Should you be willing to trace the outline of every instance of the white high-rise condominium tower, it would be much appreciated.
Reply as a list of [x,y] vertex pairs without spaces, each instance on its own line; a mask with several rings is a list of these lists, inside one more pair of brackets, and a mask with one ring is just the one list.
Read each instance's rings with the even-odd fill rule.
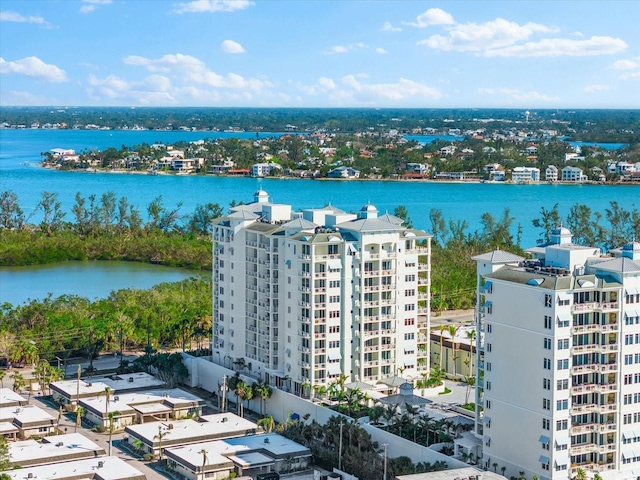
[[271,384],[306,396],[315,385],[327,385],[345,375],[347,381],[375,382],[397,374],[409,379],[428,371],[429,346],[428,341],[429,311],[430,236],[423,231],[405,228],[401,219],[387,214],[379,216],[375,206],[367,205],[356,215],[344,212],[331,206],[294,212],[290,205],[271,203],[265,191],[255,192],[254,202],[233,207],[230,214],[214,220],[213,282],[213,361],[229,366],[241,364]]
[[501,251],[476,256],[478,288],[477,320],[484,337],[478,352],[478,372],[477,405],[476,432],[483,437],[483,463],[488,469],[506,470],[505,476],[518,476],[522,470],[527,478],[554,479],[573,478],[579,469],[598,473],[604,478],[635,478],[640,468],[640,243],[632,242],[606,256],[597,248],[573,245],[571,233],[565,227],[552,231],[550,244],[529,249],[533,259],[529,260]]

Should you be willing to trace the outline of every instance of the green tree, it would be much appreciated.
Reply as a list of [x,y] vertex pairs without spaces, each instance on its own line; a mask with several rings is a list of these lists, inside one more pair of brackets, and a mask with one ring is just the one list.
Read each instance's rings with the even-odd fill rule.
[[112,411],[114,412],[109,412],[107,416],[108,418],[108,430],[109,436],[108,445],[109,443],[108,455],[111,456],[112,444],[112,436],[114,432],[115,428],[115,419],[122,414],[118,411]]
[[393,214],[397,217],[402,219],[403,220],[403,224],[406,228],[411,229],[413,228],[413,224],[412,221],[409,216],[407,208],[403,205],[398,205],[394,210]]
[[77,406],[76,409],[76,419],[74,429],[74,433],[77,432],[77,427],[81,426],[82,418],[85,412],[84,408],[81,406]]
[[549,210],[544,207],[541,207],[540,214],[540,218],[533,219],[532,223],[534,227],[542,229],[538,242],[542,244],[549,243],[551,238],[551,233],[554,229],[559,227],[561,222],[557,203]]

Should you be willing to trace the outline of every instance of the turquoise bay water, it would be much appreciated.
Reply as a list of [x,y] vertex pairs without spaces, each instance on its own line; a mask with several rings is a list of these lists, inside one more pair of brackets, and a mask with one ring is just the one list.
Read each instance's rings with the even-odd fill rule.
[[[57,192],[64,208],[70,212],[77,191],[86,197],[112,191],[119,196],[124,196],[146,216],[146,207],[156,196],[162,196],[165,206],[172,207],[181,202],[181,213],[190,214],[196,205],[211,202],[226,207],[232,200],[250,202],[256,189],[263,188],[269,193],[273,202],[292,204],[295,209],[319,207],[330,203],[347,211],[356,211],[369,201],[383,213],[405,204],[416,228],[430,230],[429,210],[440,209],[446,219],[467,221],[471,231],[481,228],[480,217],[486,211],[499,218],[507,207],[516,220],[512,231],[515,236],[518,223],[522,228],[522,246],[534,245],[539,233],[530,223],[538,216],[541,207],[550,208],[557,203],[564,218],[573,204],[581,202],[592,209],[603,213],[613,199],[628,209],[640,208],[640,188],[632,186],[585,185],[518,185],[405,181],[347,181],[235,178],[208,176],[185,176],[63,172],[44,169],[36,165],[42,152],[57,148],[85,149],[158,142],[169,143],[181,140],[191,141],[207,138],[230,136],[256,138],[254,133],[136,131],[27,130],[0,130],[0,190],[13,190],[27,214],[33,211],[44,190]],[[263,138],[271,134],[259,133]]]
[[64,294],[78,295],[91,299],[107,297],[111,291],[128,288],[147,289],[159,283],[168,282],[175,282],[200,275],[200,273],[182,269],[133,262],[113,261],[75,261],[43,265],[20,267],[0,267],[0,304],[7,302],[17,305],[32,300],[42,300],[50,294],[55,298]]

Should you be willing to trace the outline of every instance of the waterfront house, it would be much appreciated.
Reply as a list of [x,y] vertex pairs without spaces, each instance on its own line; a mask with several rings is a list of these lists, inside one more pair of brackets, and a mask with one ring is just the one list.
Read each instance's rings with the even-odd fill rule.
[[567,166],[562,169],[562,174],[561,179],[563,182],[580,183],[587,181],[587,176],[583,174],[583,170],[577,167]]
[[558,168],[554,165],[550,165],[546,168],[545,173],[545,180],[548,182],[557,182],[558,180]]
[[512,182],[520,184],[529,183],[535,183],[539,182],[540,178],[540,169],[533,167],[514,167],[511,172]]
[[328,172],[327,175],[328,178],[333,178],[354,179],[360,177],[360,171],[352,168],[344,166],[340,166]]

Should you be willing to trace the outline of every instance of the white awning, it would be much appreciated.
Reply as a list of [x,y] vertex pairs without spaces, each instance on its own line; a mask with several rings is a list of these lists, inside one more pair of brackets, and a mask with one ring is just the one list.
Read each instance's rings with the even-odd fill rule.
[[572,314],[568,311],[566,312],[564,312],[558,313],[557,318],[558,321],[561,322],[570,322],[574,319],[573,318]]
[[353,244],[349,244],[348,248],[350,253],[357,253],[358,251],[357,246]]
[[342,268],[342,264],[340,260],[329,260],[327,263],[329,270],[339,270]]
[[630,431],[624,432],[622,434],[625,439],[629,440],[634,438],[640,436],[637,431],[631,430]]
[[342,373],[340,363],[338,362],[336,363],[328,363],[327,366],[327,371],[329,375],[337,375]]
[[574,295],[570,292],[558,292],[558,298],[561,300],[572,300],[573,296]]
[[640,309],[626,309],[625,312],[625,317],[629,318],[634,317],[640,316]]
[[328,352],[328,359],[329,361],[336,360],[340,360],[342,359],[340,351],[330,351],[332,352]]
[[626,445],[628,446],[623,446],[621,450],[622,456],[626,459],[630,459],[638,457],[640,457],[640,450],[636,450],[634,449],[639,447],[636,445]]
[[629,287],[625,287],[625,291],[626,295],[633,295],[640,294],[640,287],[639,287],[627,286]]

